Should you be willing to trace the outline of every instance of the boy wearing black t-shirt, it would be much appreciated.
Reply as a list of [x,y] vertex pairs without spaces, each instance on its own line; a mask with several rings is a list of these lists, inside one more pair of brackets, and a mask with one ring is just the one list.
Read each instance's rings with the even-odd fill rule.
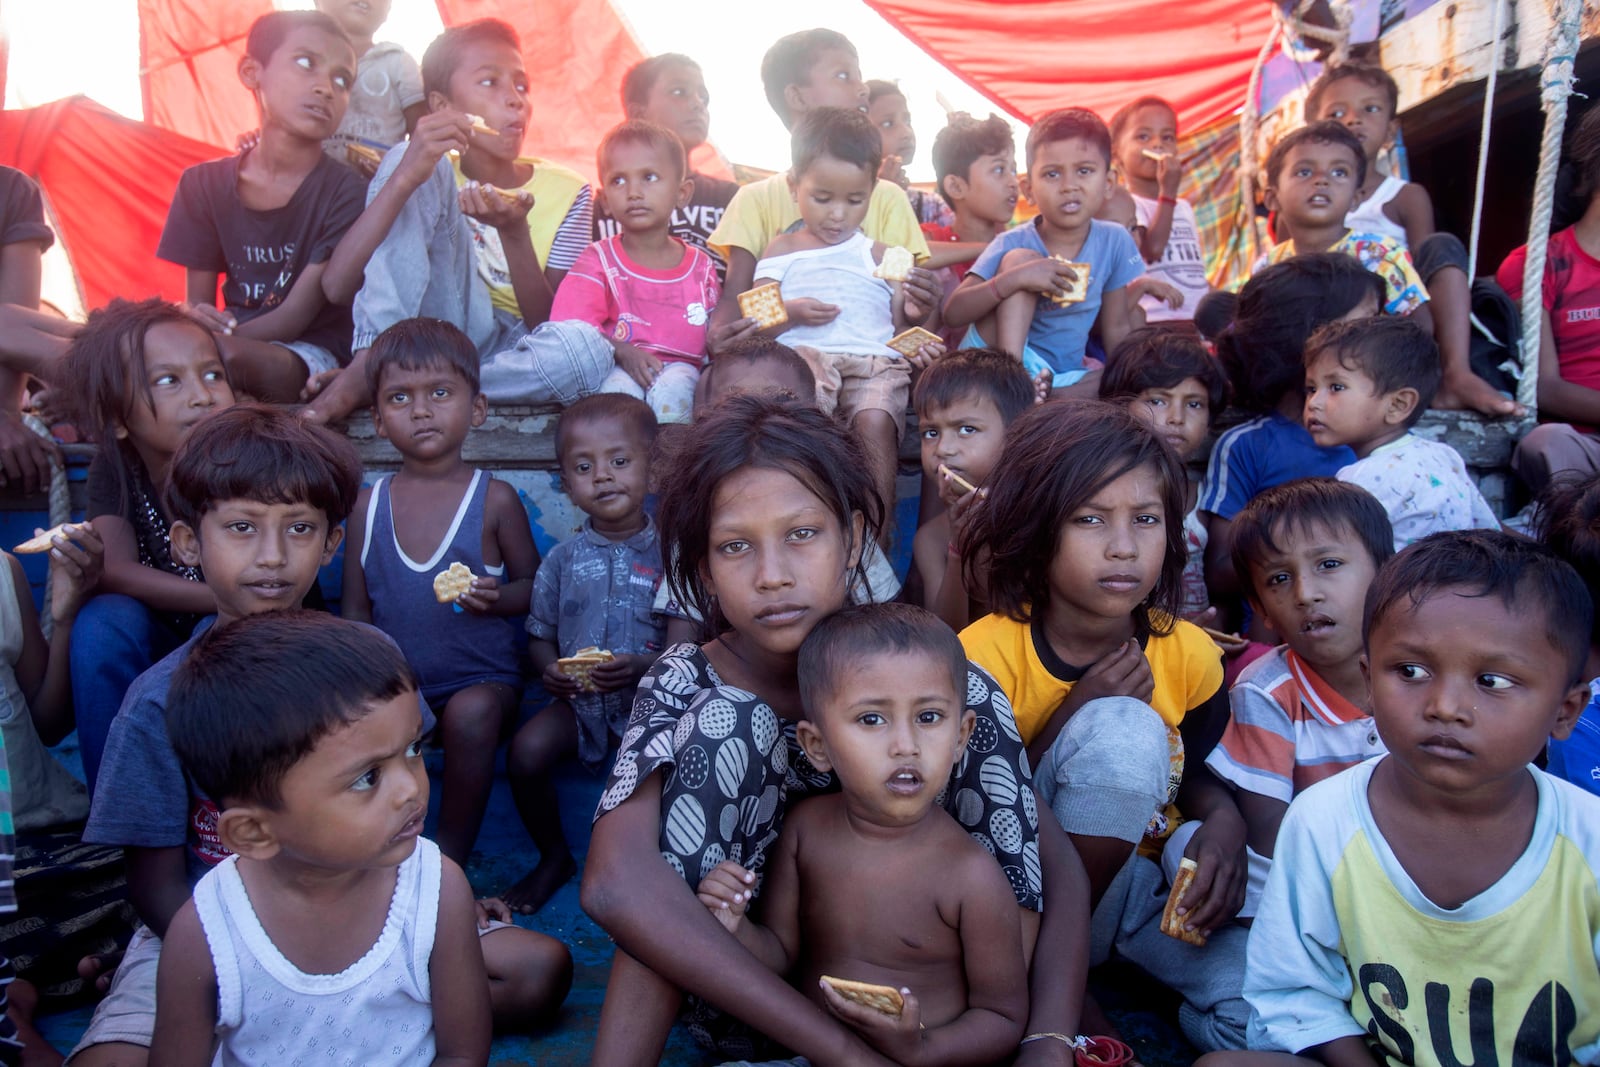
[[[352,45],[334,20],[318,12],[280,11],[264,15],[251,26],[239,79],[254,95],[261,114],[260,143],[245,153],[190,167],[181,178],[158,249],[158,256],[187,268],[187,297],[192,316],[216,332],[234,388],[262,400],[285,402],[297,399],[308,375],[347,364],[352,328],[349,307],[328,303],[320,278],[334,248],[364,208],[366,185],[355,171],[325,156],[321,143],[340,126],[357,63]],[[223,308],[215,307],[220,276]]]

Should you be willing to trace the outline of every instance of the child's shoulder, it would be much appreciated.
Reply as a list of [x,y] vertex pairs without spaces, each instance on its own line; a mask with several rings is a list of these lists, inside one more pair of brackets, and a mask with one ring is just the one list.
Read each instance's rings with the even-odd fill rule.
[[1293,682],[1293,676],[1289,668],[1288,645],[1279,645],[1242,668],[1234,681],[1232,688],[1252,688],[1272,694],[1287,682]]

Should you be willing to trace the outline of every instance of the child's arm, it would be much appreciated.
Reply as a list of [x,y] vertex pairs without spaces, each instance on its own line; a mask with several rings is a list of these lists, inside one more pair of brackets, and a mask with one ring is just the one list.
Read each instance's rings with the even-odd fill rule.
[[1549,311],[1545,309],[1542,313],[1537,387],[1540,412],[1546,417],[1590,424],[1600,424],[1600,391],[1568,381],[1561,376],[1560,363]]
[[360,490],[353,510],[347,520],[347,532],[342,573],[341,614],[343,618],[368,623],[372,621],[371,601],[365,582],[362,552],[366,537],[366,517],[372,491],[372,487],[365,487]]
[[213,959],[193,901],[186,902],[169,925],[161,947],[156,990],[156,1015],[148,1062],[166,1067],[207,1067],[213,1060],[218,1007],[217,981]]
[[1062,291],[1073,283],[1076,275],[1066,264],[1046,256],[1039,256],[1020,265],[998,272],[989,279],[970,272],[944,305],[943,316],[945,324],[951,327],[967,326],[989,315],[1005,299],[1019,292],[1026,291],[1042,294]]
[[754,874],[733,861],[724,861],[702,880],[697,888],[697,897],[729,932],[767,967],[778,975],[786,973],[790,965],[790,960],[782,944],[771,930],[755,922],[748,914],[756,878]]
[[[186,863],[186,846],[179,845],[160,847],[125,847],[129,898],[139,918],[159,937],[165,937],[175,915],[192,898]],[[102,776],[101,788],[106,784]]]
[[534,206],[531,194],[519,190],[514,204],[475,182],[460,189],[459,202],[464,214],[496,229],[500,237],[514,294],[523,322],[531,328],[549,320],[554,296],[554,285],[541,264],[532,243],[527,216]]
[[[1248,829],[1230,790],[1203,764],[1193,763],[1186,769],[1176,802],[1186,818],[1203,821],[1184,850],[1186,858],[1195,860],[1199,868],[1179,910],[1186,926],[1206,933],[1232,919],[1243,904],[1247,880],[1246,844]],[[1189,747],[1190,733],[1181,727],[1187,752],[1194,752],[1192,759],[1204,759],[1200,746]],[[1199,708],[1188,714],[1199,714]]]
[[504,585],[490,575],[475,577],[471,590],[458,601],[466,611],[504,616],[525,616],[529,610],[535,574],[539,566],[539,555],[533,539],[527,515],[514,489],[504,481],[492,479],[488,488],[485,505],[486,537],[493,536],[504,567]]
[[105,568],[100,584],[101,591],[127,595],[154,609],[173,612],[208,614],[216,612],[215,597],[206,585],[140,563],[136,538],[131,524],[124,518],[114,515],[102,515],[92,519],[92,526],[105,545]]
[[529,654],[535,671],[540,677],[542,683],[551,696],[565,699],[577,694],[579,690],[577,682],[562,671],[557,664],[560,654],[554,641],[535,637],[529,641]]
[[14,669],[18,684],[26,700],[35,729],[46,745],[55,745],[74,729],[74,713],[70,674],[70,651],[71,631],[76,614],[97,583],[103,560],[103,545],[91,526],[85,525],[68,535],[57,535],[61,545],[51,550],[50,610],[54,619],[53,635],[47,645],[20,562],[8,555],[22,625],[23,645]]
[[1404,228],[1408,248],[1415,250],[1425,239],[1437,232],[1432,201],[1425,187],[1415,182],[1407,182],[1391,202],[1396,208],[1396,221]]
[[1181,160],[1176,153],[1166,153],[1157,165],[1159,192],[1156,207],[1147,225],[1143,227],[1139,242],[1141,256],[1146,263],[1156,263],[1163,257],[1169,237],[1175,210],[1177,193],[1182,180],[1183,168]]
[[436,1051],[433,1067],[480,1067],[487,1063],[492,1035],[492,1023],[488,979],[476,927],[476,913],[472,891],[461,869],[447,857],[441,857],[442,863],[439,909],[433,949],[429,959],[429,970]]
[[232,330],[233,335],[241,338],[266,342],[286,342],[298,340],[310,326],[326,304],[321,279],[326,267],[325,262],[306,265],[295,280],[283,302],[270,310],[238,324]]
[[1098,318],[1103,346],[1108,354],[1113,351],[1133,328],[1132,310],[1136,305],[1131,298],[1128,285],[1104,291],[1102,295],[1102,303]]

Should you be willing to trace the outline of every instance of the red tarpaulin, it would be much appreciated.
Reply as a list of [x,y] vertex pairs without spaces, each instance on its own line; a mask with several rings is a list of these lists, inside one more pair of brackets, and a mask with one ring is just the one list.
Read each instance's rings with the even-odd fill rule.
[[935,58],[1014,115],[1027,121],[1057,107],[1089,107],[1108,119],[1118,107],[1143,94],[1159,95],[1176,106],[1183,131],[1193,131],[1236,111],[1243,103],[1251,66],[1273,23],[1271,4],[1261,0],[1033,0],[865,0],[873,8]]
[[85,308],[96,308],[117,295],[136,299],[155,294],[174,300],[184,300],[184,269],[155,259],[154,254],[179,176],[186,167],[217,156],[215,147],[120,116],[81,96],[32,109],[0,112],[0,163],[19,169],[36,180],[46,192],[60,239],[80,281]]
[[237,65],[244,53],[246,36],[254,19],[274,9],[270,0],[138,0],[142,91],[145,117],[149,122],[191,138],[220,146],[233,146],[240,134],[258,127],[257,111],[251,95],[238,80]]

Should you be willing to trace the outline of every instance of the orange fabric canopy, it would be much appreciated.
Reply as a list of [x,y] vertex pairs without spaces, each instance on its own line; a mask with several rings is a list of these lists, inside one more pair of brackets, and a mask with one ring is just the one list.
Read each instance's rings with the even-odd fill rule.
[[873,8],[935,58],[1017,118],[1028,122],[1052,109],[1069,106],[1088,107],[1108,119],[1120,106],[1143,94],[1163,97],[1177,108],[1181,130],[1192,131],[1233,113],[1243,104],[1252,64],[1273,23],[1269,0],[1026,0],[865,0]]

